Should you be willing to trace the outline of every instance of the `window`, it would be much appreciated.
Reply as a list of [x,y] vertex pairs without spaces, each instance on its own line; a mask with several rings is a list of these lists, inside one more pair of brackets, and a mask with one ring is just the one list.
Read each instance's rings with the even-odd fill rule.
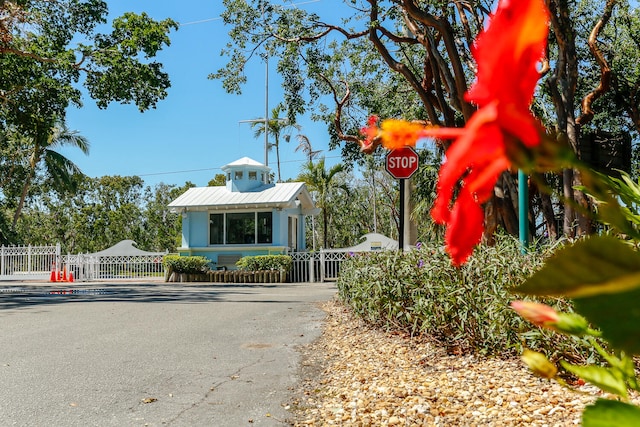
[[209,245],[235,244],[270,244],[273,240],[273,220],[272,211],[267,212],[220,213],[213,213],[209,215]]
[[226,218],[227,238],[226,242],[229,244],[253,244],[256,242],[255,235],[255,217],[256,213],[250,212],[252,213],[227,213]]
[[258,222],[257,220],[258,243],[272,243],[272,217],[273,217],[271,212],[258,212],[257,215]]
[[227,181],[230,181],[231,179],[231,174],[229,171],[227,174]]
[[210,214],[209,227],[209,244],[212,245],[224,244],[224,214]]
[[243,172],[241,171],[235,171],[234,179],[237,180],[242,180],[243,178]]
[[257,172],[255,171],[250,171],[249,170],[248,175],[249,180],[257,180]]

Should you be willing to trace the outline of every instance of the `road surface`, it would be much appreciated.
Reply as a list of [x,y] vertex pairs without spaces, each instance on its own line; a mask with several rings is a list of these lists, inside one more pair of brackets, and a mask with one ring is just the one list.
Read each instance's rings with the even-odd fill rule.
[[296,384],[299,356],[296,347],[310,342],[319,336],[324,313],[317,303],[333,298],[335,291],[333,284],[176,284],[148,283],[1,283],[0,289],[0,425],[37,426],[283,426],[290,414],[283,405],[290,396],[290,388]]

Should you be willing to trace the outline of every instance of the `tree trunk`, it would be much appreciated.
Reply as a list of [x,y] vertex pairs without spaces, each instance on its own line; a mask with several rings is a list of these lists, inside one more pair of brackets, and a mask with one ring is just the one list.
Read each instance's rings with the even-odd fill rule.
[[574,225],[575,213],[571,203],[573,199],[573,189],[572,185],[573,181],[573,169],[564,169],[562,175],[563,196],[565,200],[564,205],[563,228],[563,235],[570,238],[575,236],[574,231]]
[[498,216],[496,207],[497,201],[497,196],[494,194],[484,206],[485,218],[485,224],[482,241],[487,245],[491,246],[495,245],[495,233],[498,227]]
[[[545,191],[541,191],[536,184],[532,191],[536,191],[540,198],[540,208],[547,231],[547,237],[551,240],[558,240],[558,226],[556,221],[550,194]],[[546,187],[548,186],[544,175],[538,173],[536,180],[542,181]]]
[[30,161],[30,171],[25,180],[22,191],[20,199],[13,218],[12,225],[12,230],[15,230],[17,223],[23,209],[26,198],[32,181],[35,175],[35,170],[36,166],[39,161],[39,157],[34,153]]
[[503,172],[498,181],[498,189],[496,202],[496,206],[498,214],[499,222],[510,235],[519,236],[518,206],[518,191],[512,176],[509,172]]
[[325,249],[329,248],[327,247],[328,239],[328,214],[325,207],[322,208],[323,214],[323,248]]

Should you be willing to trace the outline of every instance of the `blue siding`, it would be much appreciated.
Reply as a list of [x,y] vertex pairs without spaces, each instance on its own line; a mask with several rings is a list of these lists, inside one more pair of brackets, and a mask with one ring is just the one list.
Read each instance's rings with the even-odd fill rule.
[[[286,224],[286,215],[283,215],[283,211],[274,210],[273,223],[273,241],[274,245],[287,246],[287,242],[286,237],[287,237]],[[285,222],[283,227],[282,220],[283,216],[285,217]]]
[[208,247],[208,225],[209,223],[208,212],[189,212],[188,214],[190,222],[189,245],[188,247],[194,248],[201,247]]

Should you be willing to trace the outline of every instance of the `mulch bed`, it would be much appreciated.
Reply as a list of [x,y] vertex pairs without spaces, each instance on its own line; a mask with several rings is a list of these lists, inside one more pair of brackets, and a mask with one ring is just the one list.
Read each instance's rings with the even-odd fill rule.
[[322,336],[315,342],[301,349],[303,356],[301,371],[302,382],[288,406],[292,414],[291,424],[295,426],[506,426],[580,426],[582,409],[603,394],[598,389],[588,385],[580,387],[581,394],[562,387],[556,383],[535,377],[520,361],[465,355],[451,355],[432,341],[422,338],[415,338],[374,328],[357,319],[338,301],[332,301],[323,305],[327,318]]

